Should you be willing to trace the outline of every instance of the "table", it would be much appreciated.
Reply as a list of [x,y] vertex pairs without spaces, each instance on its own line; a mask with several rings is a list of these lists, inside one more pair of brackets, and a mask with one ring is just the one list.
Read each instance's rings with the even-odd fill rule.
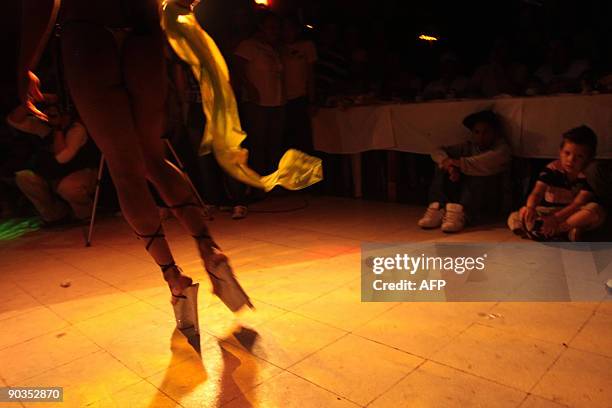
[[313,119],[313,138],[315,149],[326,153],[355,154],[370,150],[391,150],[424,154],[428,154],[436,147],[463,142],[470,133],[461,124],[464,117],[479,110],[492,109],[502,117],[508,141],[512,147],[514,156],[528,158],[557,158],[562,132],[584,124],[591,127],[599,137],[598,158],[612,159],[612,94],[596,95],[560,95],[554,96],[453,101],[439,101],[403,104],[386,104],[354,107],[321,109]]

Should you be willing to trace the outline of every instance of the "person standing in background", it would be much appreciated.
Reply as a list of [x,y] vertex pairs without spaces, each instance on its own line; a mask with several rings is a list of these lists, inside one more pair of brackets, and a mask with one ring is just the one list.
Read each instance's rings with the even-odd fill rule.
[[309,154],[313,151],[311,127],[311,108],[315,102],[314,64],[317,60],[317,54],[314,42],[299,38],[303,27],[296,18],[286,18],[283,22],[283,44],[281,55],[284,68],[283,80],[287,99],[286,112],[286,121],[284,142],[285,148],[294,148]]
[[268,10],[261,10],[258,14],[256,33],[248,39],[241,42],[234,53],[234,75],[233,80],[237,88],[242,90],[243,105],[241,111],[245,129],[248,135],[247,141],[250,154],[249,160],[254,170],[261,174],[268,174],[275,170],[281,158],[285,115],[285,96],[283,88],[283,67],[279,51],[279,47],[281,28],[281,20],[276,14]]

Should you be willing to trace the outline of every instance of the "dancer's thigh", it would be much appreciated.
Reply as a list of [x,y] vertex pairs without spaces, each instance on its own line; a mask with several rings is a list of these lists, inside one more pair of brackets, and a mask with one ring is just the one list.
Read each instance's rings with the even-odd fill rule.
[[90,134],[106,158],[113,178],[126,171],[144,173],[142,152],[136,127],[134,123],[130,98],[124,86],[119,54],[112,36],[103,27],[91,24],[74,23],[65,28],[62,35],[63,60],[67,83],[76,107]]

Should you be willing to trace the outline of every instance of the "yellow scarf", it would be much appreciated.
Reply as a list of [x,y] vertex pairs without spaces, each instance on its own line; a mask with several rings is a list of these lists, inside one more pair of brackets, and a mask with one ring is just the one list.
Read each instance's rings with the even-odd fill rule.
[[321,160],[294,149],[288,150],[281,159],[277,171],[267,176],[261,176],[247,166],[248,151],[240,146],[247,134],[241,128],[235,97],[229,81],[229,72],[223,56],[212,39],[201,27],[193,14],[188,10],[171,2],[164,2],[162,10],[162,25],[170,44],[177,55],[191,66],[194,75],[200,86],[206,123],[206,127],[200,146],[199,154],[203,155],[213,152],[218,162],[225,172],[243,183],[268,191],[279,185],[292,190],[302,189],[322,180],[323,176]]

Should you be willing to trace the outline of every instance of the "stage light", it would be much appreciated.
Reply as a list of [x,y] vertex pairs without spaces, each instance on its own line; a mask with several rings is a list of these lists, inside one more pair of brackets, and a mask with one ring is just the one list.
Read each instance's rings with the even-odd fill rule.
[[311,30],[314,29],[313,25],[309,24],[306,24],[305,26],[306,28]]
[[269,6],[269,1],[267,0],[255,0],[255,2],[258,6],[262,6],[267,7]]
[[423,34],[422,34],[418,37],[421,41],[422,40],[430,42],[438,41],[439,40],[437,37],[429,35]]

